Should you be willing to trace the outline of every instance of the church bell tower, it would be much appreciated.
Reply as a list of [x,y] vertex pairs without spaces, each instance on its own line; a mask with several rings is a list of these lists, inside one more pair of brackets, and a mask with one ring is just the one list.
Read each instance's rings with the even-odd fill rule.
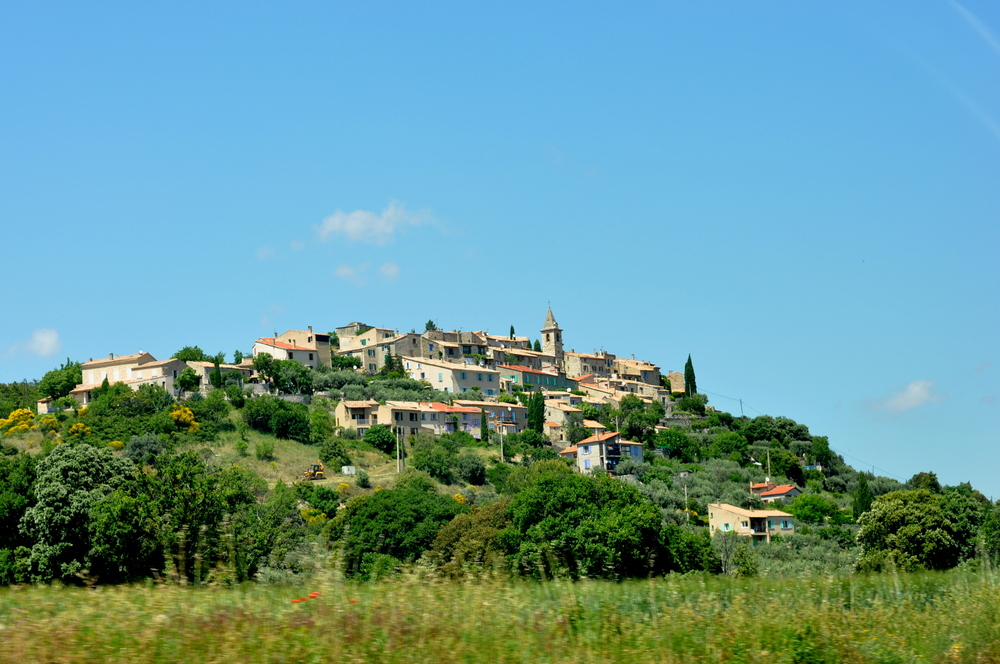
[[550,307],[549,307],[544,325],[541,331],[543,352],[555,356],[556,367],[562,368],[563,364],[563,347],[561,335],[562,330],[559,327],[554,317]]

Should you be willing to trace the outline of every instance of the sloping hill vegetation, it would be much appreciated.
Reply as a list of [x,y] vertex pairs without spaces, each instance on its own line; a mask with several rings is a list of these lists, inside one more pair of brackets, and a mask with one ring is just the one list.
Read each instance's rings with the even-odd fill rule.
[[[941,487],[933,473],[921,473],[906,483],[855,471],[831,450],[828,440],[787,417],[740,419],[711,409],[702,394],[679,396],[674,418],[667,420],[662,406],[625,396],[617,409],[583,406],[583,414],[647,446],[642,462],[624,461],[610,474],[580,475],[567,464],[536,429],[507,437],[505,463],[494,441],[479,441],[466,433],[411,436],[397,455],[395,435],[383,426],[370,426],[363,439],[336,425],[332,413],[339,399],[445,400],[422,383],[388,374],[374,378],[329,369],[309,378],[327,391],[307,404],[273,395],[250,397],[232,384],[177,400],[158,387],[103,386],[87,407],[37,416],[17,400],[27,398],[21,385],[0,390],[7,399],[0,425],[4,453],[0,458],[0,583],[48,582],[107,583],[155,578],[198,583],[289,580],[309,576],[335,558],[347,577],[373,581],[415,566],[440,576],[495,575],[541,578],[622,578],[688,572],[778,576],[950,568],[1000,553],[1000,518],[997,507],[970,486]],[[706,521],[710,502],[757,509],[765,507],[749,486],[767,480],[796,485],[802,494],[780,506],[797,518],[796,534],[753,547],[735,535],[710,537]],[[317,459],[326,465],[327,479],[310,482],[300,478]],[[347,464],[358,468],[356,476],[339,473]],[[58,374],[74,371],[69,361]]]

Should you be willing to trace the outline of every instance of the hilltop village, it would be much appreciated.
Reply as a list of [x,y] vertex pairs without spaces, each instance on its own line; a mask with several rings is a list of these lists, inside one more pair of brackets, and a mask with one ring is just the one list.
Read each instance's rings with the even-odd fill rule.
[[[658,428],[668,425],[675,396],[685,394],[684,373],[663,370],[652,362],[602,351],[590,354],[563,349],[563,332],[549,307],[538,339],[514,335],[498,336],[479,331],[444,331],[429,323],[425,332],[400,333],[393,329],[353,322],[328,333],[315,333],[312,327],[254,340],[251,354],[240,357],[237,364],[184,358],[184,353],[162,361],[145,352],[91,359],[81,364],[82,381],[68,393],[80,406],[87,406],[102,385],[123,384],[134,390],[144,385],[157,385],[176,397],[193,389],[206,393],[212,389],[213,372],[254,392],[319,393],[316,381],[273,381],[273,361],[296,363],[315,372],[336,367],[372,376],[389,371],[424,383],[432,390],[449,396],[446,401],[411,402],[343,401],[336,408],[335,426],[350,428],[362,437],[372,424],[400,426],[408,436],[424,432],[437,435],[461,429],[479,439],[484,429],[501,434],[521,433],[527,427],[526,406],[512,395],[541,391],[545,405],[543,433],[566,457],[579,460],[581,470],[599,467],[612,470],[620,458],[641,457],[642,443],[623,441],[598,421],[580,418],[581,406],[620,408],[622,398],[631,395],[647,405],[656,402],[663,409]],[[598,449],[581,455],[575,443],[593,436]],[[48,413],[54,406],[52,396],[38,400],[38,413]],[[623,445],[624,456],[607,454],[608,445]],[[574,440],[574,431],[584,430],[590,435]]]

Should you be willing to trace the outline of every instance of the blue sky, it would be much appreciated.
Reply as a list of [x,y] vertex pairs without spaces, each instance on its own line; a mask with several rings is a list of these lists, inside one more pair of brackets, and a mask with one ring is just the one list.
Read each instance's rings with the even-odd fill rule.
[[276,3],[0,3],[0,241],[7,297],[0,332],[0,382],[39,377],[62,361],[146,350],[162,358],[190,343],[211,351],[249,350],[255,337],[309,325],[324,331],[353,320],[409,331],[433,317],[442,327],[537,334],[550,302],[571,348],[638,356],[678,371],[691,353],[702,389],[721,409],[781,415],[806,423],[858,467],[874,466],[903,479],[933,468],[945,483],[969,482],[1000,499],[998,254],[1000,239],[1000,7],[971,2],[841,3],[825,7],[795,3],[504,4]]

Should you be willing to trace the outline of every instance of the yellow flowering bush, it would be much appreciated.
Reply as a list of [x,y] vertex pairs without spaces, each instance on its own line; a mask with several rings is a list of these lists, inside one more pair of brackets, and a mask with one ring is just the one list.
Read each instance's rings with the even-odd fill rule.
[[351,491],[351,486],[344,482],[340,482],[336,489],[337,493],[343,498],[347,497]]
[[60,424],[57,418],[49,413],[41,417],[36,427],[45,434],[58,432]]
[[87,435],[91,433],[92,429],[81,422],[75,422],[66,433],[66,437],[71,440],[82,440]]
[[468,504],[468,499],[464,495],[460,493],[453,494],[453,499],[460,504]]
[[190,433],[196,433],[201,425],[195,419],[194,413],[187,407],[176,403],[170,413],[171,417],[179,428],[184,428]]
[[327,518],[326,514],[320,510],[315,508],[302,509],[300,513],[303,519],[308,526],[317,525],[321,525],[326,522]]
[[121,450],[124,446],[123,441],[119,440],[113,440],[108,443],[109,447],[115,450]]
[[37,429],[34,423],[34,414],[28,409],[23,408],[15,410],[5,419],[0,419],[0,433],[7,435],[11,435],[23,433]]

